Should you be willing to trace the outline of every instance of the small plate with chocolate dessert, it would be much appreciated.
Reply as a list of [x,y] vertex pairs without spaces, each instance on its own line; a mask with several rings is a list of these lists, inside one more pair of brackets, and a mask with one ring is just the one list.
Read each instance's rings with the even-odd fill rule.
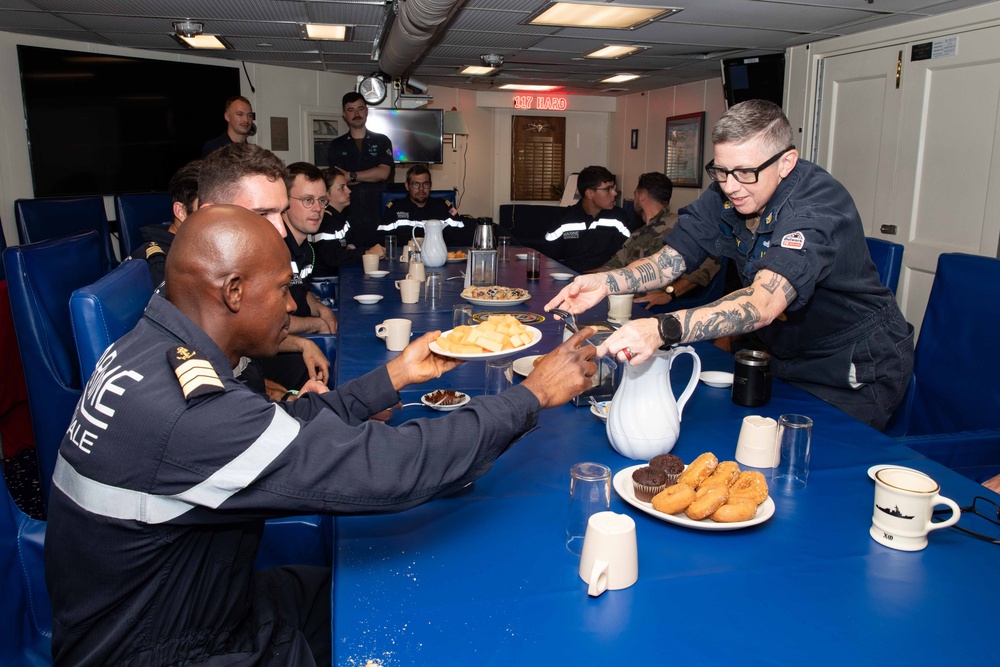
[[470,401],[469,395],[452,389],[441,389],[425,394],[421,398],[421,403],[426,406],[439,411],[451,411],[463,406]]

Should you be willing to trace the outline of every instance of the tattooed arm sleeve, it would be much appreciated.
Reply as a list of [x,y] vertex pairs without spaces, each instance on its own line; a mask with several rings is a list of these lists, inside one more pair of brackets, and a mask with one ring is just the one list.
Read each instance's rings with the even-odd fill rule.
[[787,280],[775,272],[765,269],[757,274],[751,286],[731,293],[711,304],[675,313],[682,326],[682,342],[692,342],[704,340],[713,340],[722,336],[748,333],[765,327],[781,314],[796,297],[796,290]]
[[672,283],[676,278],[684,273],[686,266],[684,259],[679,253],[669,246],[664,246],[660,251],[648,257],[637,260],[623,269],[614,270],[606,273],[606,283],[609,293],[613,294],[645,292],[663,287]]

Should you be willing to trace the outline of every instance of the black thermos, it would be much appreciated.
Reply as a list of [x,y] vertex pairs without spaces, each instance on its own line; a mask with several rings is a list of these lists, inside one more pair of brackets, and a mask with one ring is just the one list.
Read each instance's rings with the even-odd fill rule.
[[747,407],[755,407],[764,405],[769,401],[771,393],[771,386],[770,355],[766,352],[758,350],[740,350],[735,355],[734,379],[732,387],[732,399],[734,403]]

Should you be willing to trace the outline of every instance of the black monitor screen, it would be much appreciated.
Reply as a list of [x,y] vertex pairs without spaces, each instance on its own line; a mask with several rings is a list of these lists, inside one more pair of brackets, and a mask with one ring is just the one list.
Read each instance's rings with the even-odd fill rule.
[[35,197],[111,194],[165,191],[170,177],[181,166],[200,156],[202,143],[225,132],[224,107],[227,98],[240,94],[240,72],[236,68],[68,51],[21,45],[17,46]]
[[366,127],[371,131],[387,135],[393,143],[393,155],[395,163],[441,163],[443,159],[443,111],[439,109],[390,109],[370,108]]
[[781,107],[783,103],[784,73],[785,59],[783,54],[772,54],[762,56],[724,60],[722,66],[724,88],[728,107],[750,99],[762,99],[774,102]]

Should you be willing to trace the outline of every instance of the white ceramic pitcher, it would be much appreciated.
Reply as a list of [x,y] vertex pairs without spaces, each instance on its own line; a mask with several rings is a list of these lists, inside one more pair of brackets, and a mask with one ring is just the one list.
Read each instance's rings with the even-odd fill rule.
[[443,238],[443,223],[439,220],[428,220],[423,222],[424,236],[422,243],[416,236],[417,228],[414,228],[414,237],[422,254],[424,266],[430,268],[443,266],[447,259],[447,247]]
[[[657,455],[671,452],[679,436],[682,411],[698,382],[701,366],[700,359],[692,347],[685,346],[655,353],[646,363],[635,366],[625,363],[621,383],[612,400],[606,426],[607,436],[613,448],[622,455],[635,460],[648,460]],[[670,382],[670,369],[675,358],[683,354],[689,354],[693,359],[693,372],[679,399],[675,398]]]

